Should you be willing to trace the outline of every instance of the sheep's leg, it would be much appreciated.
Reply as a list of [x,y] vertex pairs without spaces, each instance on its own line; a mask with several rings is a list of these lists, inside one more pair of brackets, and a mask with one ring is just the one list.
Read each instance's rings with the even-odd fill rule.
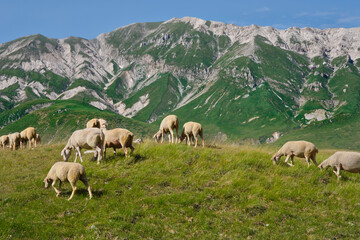
[[287,156],[290,156],[291,161],[292,162],[287,164],[292,167],[294,166],[293,160],[294,156],[292,154],[291,156],[289,155]]
[[339,165],[334,167],[335,169],[336,167],[336,172],[335,170],[333,171],[337,177],[337,180],[338,182],[341,177],[340,172],[341,167]]
[[196,149],[198,142],[197,134],[193,132],[193,135],[195,139],[195,146],[194,146]]
[[76,163],[78,155],[78,152],[76,150],[75,158],[74,162]]
[[134,148],[133,146],[130,146],[131,151],[130,154],[131,156],[133,154]]
[[290,155],[287,155],[286,160],[285,158],[285,163],[287,163],[290,157]]
[[172,129],[170,127],[169,132],[170,130],[169,141],[170,143],[170,134],[171,136],[171,143],[174,143],[174,133]]
[[81,154],[81,150],[79,146],[78,147],[77,145],[76,150],[80,158],[81,162],[83,162],[82,155]]
[[310,161],[309,157],[305,157],[306,161],[308,165],[309,168],[310,165]]
[[76,188],[75,184],[77,183],[70,182],[71,185],[73,190],[71,195],[69,199],[67,200],[71,200],[73,197],[75,193],[77,188]]
[[161,143],[163,143],[164,139],[164,131],[162,129],[161,133],[162,131],[161,139]]
[[113,147],[114,155],[116,155],[116,149],[117,148]]
[[122,148],[124,150],[125,156],[126,158],[128,156],[128,152],[127,149],[123,143]]
[[[54,180],[52,184],[52,186],[56,193],[56,197],[58,197],[60,195],[61,191],[60,192],[57,188],[56,190],[55,183],[56,185],[56,180]],[[61,185],[60,186],[61,188]]]
[[89,199],[93,198],[92,197],[92,194],[90,185],[89,185],[87,180],[82,180],[82,181],[86,187],[89,193]]
[[315,166],[319,166],[318,165],[316,161],[316,155],[315,155],[311,157],[311,159],[315,165]]
[[96,146],[97,158],[97,164],[100,164],[101,156],[102,154],[101,153],[102,149],[100,147]]
[[190,147],[190,138],[189,134],[186,134],[187,142],[187,143]]

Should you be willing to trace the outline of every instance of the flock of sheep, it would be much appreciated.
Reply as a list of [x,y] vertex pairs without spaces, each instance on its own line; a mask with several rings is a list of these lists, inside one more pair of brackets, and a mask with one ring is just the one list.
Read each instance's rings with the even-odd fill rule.
[[26,148],[25,147],[27,143],[30,149],[32,145],[36,147],[37,144],[41,143],[41,139],[39,135],[38,133],[37,135],[35,128],[31,127],[29,127],[20,132],[11,133],[7,135],[4,135],[0,137],[0,145],[3,149],[7,146],[11,148],[11,149],[16,151],[17,147],[24,148]]
[[[92,198],[91,187],[89,186],[84,167],[80,164],[76,162],[78,156],[83,163],[81,149],[90,149],[87,153],[94,153],[94,157],[99,165],[102,158],[106,158],[106,148],[113,148],[115,155],[117,148],[122,148],[125,153],[125,157],[129,156],[127,148],[131,150],[130,154],[134,152],[133,142],[134,134],[127,129],[119,128],[108,130],[108,124],[106,120],[94,118],[87,122],[85,129],[77,130],[70,136],[66,145],[61,152],[64,162],[58,162],[53,165],[44,180],[46,189],[51,184],[56,193],[57,197],[62,192],[54,186],[59,180],[59,189],[61,189],[62,182],[69,181],[73,190],[69,200],[73,198],[76,190],[76,183],[79,179],[84,183],[89,193],[90,199]],[[356,173],[360,173],[360,153],[354,152],[337,152],[318,165],[316,161],[316,155],[318,151],[314,144],[306,141],[289,141],[282,146],[278,152],[274,154],[272,158],[273,164],[276,164],[282,156],[286,156],[285,162],[290,166],[294,166],[293,157],[305,158],[309,167],[312,162],[320,168],[332,167],[339,181],[340,175],[340,170],[343,170]],[[179,124],[178,117],[174,115],[169,115],[162,120],[159,130],[153,137],[156,142],[164,142],[164,134],[169,134],[169,142],[174,143],[186,141],[189,146],[194,141],[195,148],[198,143],[197,135],[201,136],[203,148],[205,144],[203,136],[203,129],[200,123],[192,122],[188,122],[184,124],[182,134],[178,135]],[[32,126],[25,129],[25,130],[0,137],[0,144],[3,148],[7,145],[14,150],[19,146],[23,149],[28,142],[30,148],[41,142],[40,137]],[[74,163],[67,162],[70,156],[72,148],[76,150],[76,154]],[[138,139],[134,142],[141,143],[142,139]],[[290,158],[291,163],[287,163]]]
[[[108,124],[106,120],[94,118],[87,122],[85,129],[77,130],[70,136],[66,145],[61,152],[64,162],[58,162],[53,165],[44,181],[46,189],[51,184],[56,193],[57,197],[62,192],[54,186],[58,180],[59,182],[59,189],[61,188],[61,183],[65,181],[69,181],[73,190],[69,200],[73,197],[76,190],[76,183],[79,179],[84,183],[88,190],[90,198],[92,198],[91,187],[89,186],[84,167],[76,162],[78,156],[83,163],[81,152],[81,149],[91,149],[85,153],[93,152],[98,164],[100,163],[101,159],[106,157],[106,148],[113,148],[115,155],[117,148],[122,148],[125,153],[125,157],[129,156],[127,148],[130,148],[132,154],[134,150],[133,143],[134,134],[127,129],[119,128],[108,130]],[[183,132],[179,138],[178,135],[179,122],[177,116],[173,115],[169,115],[161,122],[159,131],[154,136],[156,142],[163,141],[165,134],[169,134],[169,141],[174,142],[174,131],[176,130],[175,142],[180,142],[186,139],[187,143],[190,145],[193,139],[195,139],[195,148],[198,142],[197,135],[201,135],[203,148],[204,146],[203,131],[201,126],[199,123],[191,122],[185,123],[183,127]],[[67,162],[73,148],[76,152],[74,163]],[[142,143],[141,139],[134,141],[140,143]]]

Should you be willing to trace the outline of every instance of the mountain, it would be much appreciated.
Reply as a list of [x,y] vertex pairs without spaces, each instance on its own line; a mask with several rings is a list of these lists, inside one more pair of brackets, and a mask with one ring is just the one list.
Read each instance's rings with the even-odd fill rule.
[[[138,121],[157,124],[165,114],[174,113],[179,116],[181,125],[186,121],[192,120],[201,122],[206,127],[205,131],[209,136],[263,142],[276,131],[293,136],[302,132],[306,128],[316,133],[340,119],[350,119],[348,123],[339,126],[351,125],[359,112],[360,94],[360,28],[340,29],[291,28],[284,30],[253,25],[242,27],[235,25],[187,17],[181,19],[175,18],[165,22],[147,23],[137,23],[122,27],[91,40],[74,37],[63,39],[52,39],[39,35],[26,36],[0,45],[0,111],[5,112],[20,104],[37,99],[82,101],[102,110],[107,110]],[[9,124],[7,119],[0,123],[3,128]],[[352,132],[346,132],[344,138]]]

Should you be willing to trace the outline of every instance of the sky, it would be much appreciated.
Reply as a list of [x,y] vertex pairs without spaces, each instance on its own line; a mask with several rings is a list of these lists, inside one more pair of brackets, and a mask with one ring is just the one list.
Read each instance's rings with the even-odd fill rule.
[[102,33],[109,32],[126,25],[138,22],[152,22],[165,21],[175,17],[181,18],[187,16],[245,26],[251,25],[270,26],[280,29],[284,29],[295,26],[299,27],[332,28],[344,27],[342,28],[360,27],[360,0],[249,0],[180,0],[176,1],[168,0],[117,0],[63,0],[59,1],[49,0],[0,0],[0,43],[4,43],[20,37],[35,34],[41,34],[47,37],[60,39],[72,36],[93,39]]

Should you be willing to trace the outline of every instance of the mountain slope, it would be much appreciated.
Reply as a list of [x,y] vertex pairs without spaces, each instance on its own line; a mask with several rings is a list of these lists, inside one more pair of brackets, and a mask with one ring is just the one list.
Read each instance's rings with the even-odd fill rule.
[[209,136],[214,136],[220,132],[233,139],[251,139],[262,142],[275,131],[288,132],[294,129],[302,128],[327,119],[332,121],[345,116],[352,116],[359,112],[360,68],[359,64],[360,50],[360,28],[338,29],[291,28],[284,30],[279,30],[269,27],[250,26],[240,27],[235,25],[186,17],[181,19],[175,18],[165,22],[147,23],[137,23],[122,27],[91,40],[72,37],[60,40],[47,38],[41,35],[28,36],[0,45],[0,111],[7,112],[15,106],[35,99],[64,100],[70,99],[84,102],[102,110],[106,110],[144,122],[157,124],[165,114],[174,113],[179,115],[181,124],[190,120],[199,121],[207,128]]

